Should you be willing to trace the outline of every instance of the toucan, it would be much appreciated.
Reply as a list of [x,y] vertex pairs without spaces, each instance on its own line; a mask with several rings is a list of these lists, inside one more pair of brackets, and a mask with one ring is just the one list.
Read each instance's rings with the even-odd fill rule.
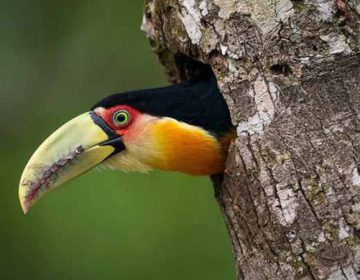
[[218,88],[214,75],[209,77],[193,79],[177,84],[159,88],[139,90],[111,95],[96,103],[89,111],[78,116],[63,125],[47,138],[38,148],[28,162],[21,176],[19,188],[19,200],[24,213],[44,194],[95,167],[100,164],[113,169],[119,169],[125,171],[147,172],[154,169],[169,171],[176,171],[199,176],[220,174],[224,171],[228,148],[236,133],[231,121],[230,114],[226,103]]

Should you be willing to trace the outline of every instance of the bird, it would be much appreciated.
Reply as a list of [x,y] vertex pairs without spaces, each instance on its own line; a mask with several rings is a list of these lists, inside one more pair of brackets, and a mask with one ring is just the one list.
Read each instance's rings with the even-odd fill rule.
[[41,197],[53,189],[62,185],[99,165],[126,172],[131,171],[146,173],[154,169],[158,169],[166,171],[175,171],[197,176],[215,175],[223,173],[229,147],[236,135],[236,131],[232,123],[228,107],[219,89],[214,75],[192,79],[177,84],[156,88],[136,90],[108,96],[93,105],[89,111],[74,118],[59,128],[44,141],[33,154],[25,167],[21,177],[18,191],[20,204],[25,215],[31,206]]

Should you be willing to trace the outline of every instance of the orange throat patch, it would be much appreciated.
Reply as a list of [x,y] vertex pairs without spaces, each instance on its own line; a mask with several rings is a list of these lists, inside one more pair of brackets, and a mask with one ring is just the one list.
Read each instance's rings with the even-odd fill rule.
[[156,142],[162,155],[161,160],[152,163],[159,169],[166,170],[178,171],[194,175],[206,175],[219,174],[223,172],[225,167],[226,153],[224,153],[222,146],[216,138],[201,128],[183,123],[170,118],[162,118],[154,124],[153,128]]

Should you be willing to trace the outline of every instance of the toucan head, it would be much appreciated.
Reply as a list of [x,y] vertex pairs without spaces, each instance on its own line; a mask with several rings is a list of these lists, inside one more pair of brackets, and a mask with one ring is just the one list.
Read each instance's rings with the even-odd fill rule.
[[67,122],[47,138],[39,147],[32,156],[26,166],[21,177],[19,189],[19,197],[22,208],[25,214],[31,205],[44,194],[93,168],[100,164],[113,169],[144,172],[155,169],[178,171],[194,175],[211,175],[223,172],[227,149],[232,129],[229,112],[225,102],[217,88],[216,81],[212,80],[192,81],[163,88],[142,90],[109,96],[94,105],[89,112],[84,113]]

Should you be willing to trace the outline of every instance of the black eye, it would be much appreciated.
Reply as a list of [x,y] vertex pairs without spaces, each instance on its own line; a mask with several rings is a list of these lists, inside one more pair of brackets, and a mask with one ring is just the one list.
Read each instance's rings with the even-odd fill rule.
[[120,111],[116,111],[113,115],[113,121],[115,125],[119,126],[123,126],[127,124],[130,120],[130,115],[127,111],[123,110],[118,110]]

